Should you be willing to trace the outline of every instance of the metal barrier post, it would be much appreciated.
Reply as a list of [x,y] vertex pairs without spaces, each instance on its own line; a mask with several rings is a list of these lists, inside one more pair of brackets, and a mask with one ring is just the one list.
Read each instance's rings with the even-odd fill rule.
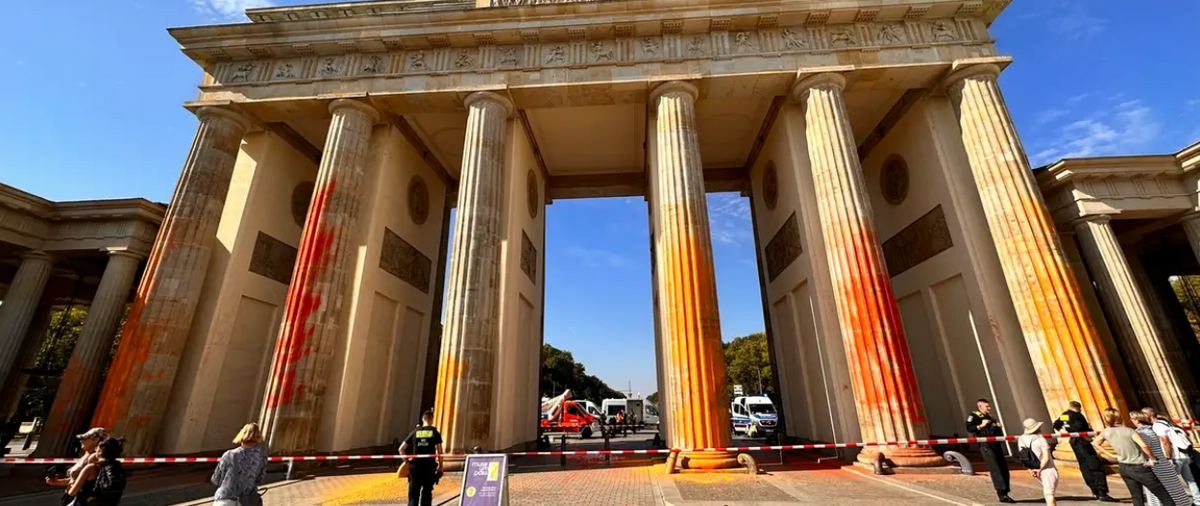
[[[606,431],[604,434],[604,449],[606,452],[611,450],[610,440],[609,436]],[[605,465],[611,465],[611,454],[607,453],[605,455]]]
[[[566,451],[567,439],[566,433],[561,434],[561,442],[560,451],[565,452]],[[560,455],[560,466],[565,468],[567,464],[567,456],[564,454]]]
[[291,481],[295,479],[295,460],[288,460],[287,468],[285,476],[285,480]]

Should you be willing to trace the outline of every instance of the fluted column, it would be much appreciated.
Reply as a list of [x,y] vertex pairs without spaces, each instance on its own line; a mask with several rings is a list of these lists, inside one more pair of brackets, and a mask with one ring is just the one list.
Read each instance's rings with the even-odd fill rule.
[[993,241],[1050,416],[1057,416],[1071,400],[1079,400],[1088,419],[1101,420],[1101,410],[1111,407],[1125,413],[1126,407],[1100,337],[1086,309],[1079,287],[1068,266],[1064,252],[997,83],[999,68],[991,63],[966,67],[955,72],[944,82],[959,120],[963,143]]
[[118,350],[109,369],[91,425],[107,427],[110,432],[126,438],[125,456],[143,456],[151,452],[171,391],[207,272],[217,230],[243,136],[251,124],[244,116],[227,109],[204,107],[196,112],[200,124],[160,229],[125,325]]
[[1180,224],[1184,230],[1190,247],[1198,262],[1200,262],[1200,212],[1185,215],[1180,221]]
[[363,102],[339,99],[328,106],[332,116],[309,210],[300,242],[293,276],[289,287],[283,323],[277,340],[262,413],[262,426],[272,451],[278,453],[301,453],[314,451],[330,367],[340,334],[346,330],[343,302],[351,277],[357,250],[352,242],[355,236],[360,205],[367,192],[362,189],[372,128],[379,119],[378,111]]
[[468,113],[459,186],[450,275],[447,287],[444,331],[440,356],[435,403],[435,421],[442,431],[447,453],[463,453],[477,447],[488,449],[491,440],[492,396],[498,338],[500,227],[500,209],[508,119],[515,111],[510,100],[493,92],[477,92],[468,96],[465,101]]
[[8,422],[16,412],[22,394],[29,377],[22,370],[34,366],[36,357],[45,339],[50,325],[52,304],[50,299],[43,294],[43,298],[36,309],[18,356],[10,370],[7,380],[0,388],[0,423]]
[[1166,355],[1165,331],[1156,324],[1136,281],[1107,216],[1089,216],[1074,222],[1086,260],[1100,289],[1100,297],[1115,330],[1122,353],[1125,357],[1141,400],[1177,418],[1192,419],[1191,409],[1178,379],[1180,371],[1177,364]]
[[[806,137],[816,195],[819,222],[825,235],[825,252],[855,398],[862,438],[866,441],[902,441],[928,438],[928,428],[905,335],[875,226],[843,94],[846,79],[839,74],[826,73],[804,78],[793,89],[794,98],[805,106]],[[861,461],[869,462],[878,451],[895,465],[920,467],[944,465],[944,461],[928,448],[908,447],[867,449],[858,456]]]
[[29,328],[51,273],[53,259],[42,251],[32,251],[21,255],[21,263],[0,306],[0,380],[8,378],[16,362],[23,343],[27,337]]
[[[702,164],[695,122],[696,87],[684,82],[674,81],[659,85],[652,93],[651,100],[655,113],[656,136],[653,186],[656,241],[656,275],[663,353],[667,355],[665,375],[669,397],[671,447],[679,448],[727,447],[731,439],[716,285]],[[734,455],[719,453],[684,453],[679,460],[680,466],[688,468],[715,468],[736,466]]]
[[115,335],[123,315],[142,255],[127,251],[112,251],[83,325],[82,330],[58,389],[35,453],[41,457],[54,457],[67,456],[72,438],[86,429],[100,387],[99,383],[109,357]]

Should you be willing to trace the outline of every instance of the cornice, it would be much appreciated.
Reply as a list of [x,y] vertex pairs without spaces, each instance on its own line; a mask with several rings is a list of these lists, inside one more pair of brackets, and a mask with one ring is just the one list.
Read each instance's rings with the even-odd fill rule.
[[[793,26],[807,29],[833,25],[862,25],[868,23],[910,24],[932,19],[954,22],[971,19],[979,22],[978,31],[985,32],[990,20],[1009,3],[1005,0],[849,0],[833,1],[777,0],[761,1],[715,0],[611,0],[607,1],[472,8],[469,2],[442,2],[455,8],[398,13],[370,12],[439,2],[368,2],[250,10],[251,18],[296,17],[300,19],[169,29],[187,55],[207,68],[212,62],[283,58],[296,58],[395,51],[405,49],[460,48],[540,42],[588,41],[679,34],[686,36],[711,32],[732,32]],[[931,34],[913,34],[909,38],[936,38]],[[917,40],[913,43],[936,43],[940,40]]]
[[161,223],[165,214],[166,208],[162,205],[139,198],[130,199],[112,199],[62,202],[54,203],[48,219],[55,221],[73,220],[134,218],[156,225]]
[[53,202],[13,187],[0,183],[0,206],[23,211],[35,216],[43,218],[48,214],[53,204]]
[[1093,179],[1156,177],[1166,175],[1182,175],[1182,170],[1175,155],[1146,155],[1142,156],[1123,156],[1069,159],[1061,160],[1047,167],[1035,176],[1042,191],[1048,191],[1074,181]]
[[1185,148],[1175,155],[1178,162],[1185,171],[1191,171],[1200,168],[1200,141]]

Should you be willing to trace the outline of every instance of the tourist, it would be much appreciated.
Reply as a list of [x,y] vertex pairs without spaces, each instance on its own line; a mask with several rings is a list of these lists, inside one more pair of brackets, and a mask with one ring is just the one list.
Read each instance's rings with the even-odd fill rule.
[[218,488],[214,496],[214,506],[260,506],[262,502],[257,490],[258,484],[264,479],[267,460],[267,452],[260,444],[262,436],[259,425],[255,423],[247,423],[232,441],[239,447],[226,451],[221,457],[210,481]]
[[422,424],[406,437],[399,449],[400,453],[406,455],[436,455],[436,457],[410,458],[409,462],[408,489],[408,506],[432,506],[432,490],[440,477],[442,466],[443,441],[439,431],[433,424],[433,410],[426,410],[422,415]]
[[[1080,471],[1095,500],[1103,502],[1118,502],[1109,493],[1108,484],[1104,473],[1103,464],[1092,445],[1089,437],[1071,437],[1069,443],[1078,462]],[[1062,433],[1080,433],[1094,431],[1087,419],[1081,412],[1082,404],[1077,401],[1071,401],[1068,409],[1053,424],[1054,429]]]
[[1191,468],[1192,458],[1191,460],[1192,444],[1185,432],[1179,428],[1166,416],[1156,413],[1153,408],[1146,407],[1141,410],[1152,418],[1152,430],[1159,438],[1165,453],[1169,454],[1177,469],[1177,473],[1181,476],[1188,488],[1194,505],[1200,505],[1200,491]]
[[123,440],[108,438],[99,444],[96,454],[96,459],[84,468],[68,490],[67,495],[74,499],[67,504],[73,506],[117,506],[123,494],[126,482],[122,466],[118,459],[123,451]]
[[[1170,495],[1151,469],[1148,462],[1149,453],[1139,441],[1136,432],[1123,424],[1119,412],[1112,408],[1106,408],[1102,416],[1105,427],[1091,443],[1096,450],[1107,458],[1117,462],[1119,473],[1128,488],[1135,506],[1142,506],[1146,504],[1147,490],[1161,502],[1171,503]],[[1116,454],[1110,452],[1103,446],[1106,441]]]
[[[98,452],[100,443],[108,438],[106,428],[96,427],[76,436],[81,445],[81,455],[78,459],[68,470],[65,478],[47,476],[45,480],[48,485],[69,488],[87,465],[96,461],[100,458]],[[71,500],[64,494],[63,504],[68,504]]]
[[1154,419],[1144,410],[1130,412],[1130,419],[1135,425],[1135,440],[1147,455],[1149,464],[1155,475],[1169,494],[1169,498],[1163,498],[1155,494],[1147,498],[1147,503],[1151,506],[1187,506],[1193,503],[1185,490],[1176,466],[1169,456],[1172,449],[1164,446],[1163,440],[1154,431],[1153,425]]
[[[1003,442],[986,442],[980,444],[980,450],[997,494],[1000,503],[1016,503],[1009,495],[1010,489],[1010,477]],[[977,404],[977,410],[968,415],[966,422],[966,431],[976,437],[991,437],[1003,435],[1003,426],[991,416],[991,403],[986,399],[978,399]]]
[[1041,482],[1044,496],[1047,506],[1056,506],[1056,493],[1059,475],[1052,456],[1052,451],[1046,438],[1041,435],[1040,430],[1043,424],[1031,418],[1023,421],[1024,434],[1018,440],[1018,447],[1022,449],[1028,449],[1033,455],[1037,462],[1037,466],[1030,469],[1030,474]]

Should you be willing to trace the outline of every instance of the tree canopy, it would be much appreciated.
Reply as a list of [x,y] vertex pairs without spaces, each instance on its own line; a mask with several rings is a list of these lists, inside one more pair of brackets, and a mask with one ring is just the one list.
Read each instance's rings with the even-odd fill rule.
[[769,352],[765,333],[760,332],[738,337],[724,345],[727,389],[731,399],[734,395],[733,386],[739,384],[743,386],[745,394],[773,392],[775,388],[773,384],[769,358]]
[[574,360],[573,355],[568,351],[558,349],[548,344],[544,344],[542,354],[542,370],[540,386],[542,394],[547,397],[553,397],[559,395],[566,389],[572,389],[572,398],[590,400],[598,403],[605,399],[626,397],[595,376],[586,373],[585,367]]

